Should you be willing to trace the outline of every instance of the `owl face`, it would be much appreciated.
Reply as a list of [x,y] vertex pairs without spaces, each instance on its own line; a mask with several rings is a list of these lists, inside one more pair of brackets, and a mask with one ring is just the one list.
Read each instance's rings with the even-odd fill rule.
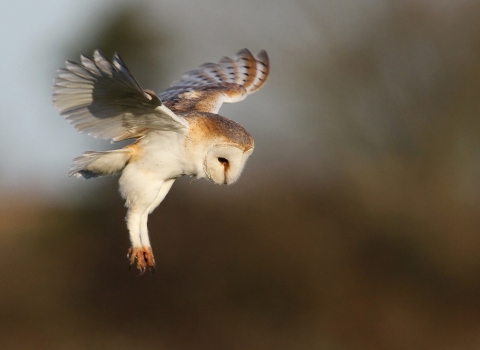
[[245,151],[234,145],[228,144],[216,144],[208,149],[204,161],[204,170],[207,177],[216,184],[224,184],[228,185],[233,183],[237,180],[241,173],[248,158],[254,150],[252,149]]

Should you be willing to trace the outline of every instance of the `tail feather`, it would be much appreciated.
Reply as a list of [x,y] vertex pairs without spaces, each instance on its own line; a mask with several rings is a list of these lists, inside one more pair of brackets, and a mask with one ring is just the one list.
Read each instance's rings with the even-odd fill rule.
[[131,157],[132,151],[127,148],[116,150],[99,152],[91,151],[83,153],[83,155],[74,159],[71,167],[68,173],[69,176],[73,176],[80,178],[87,179],[102,176],[113,175],[118,173],[124,169]]

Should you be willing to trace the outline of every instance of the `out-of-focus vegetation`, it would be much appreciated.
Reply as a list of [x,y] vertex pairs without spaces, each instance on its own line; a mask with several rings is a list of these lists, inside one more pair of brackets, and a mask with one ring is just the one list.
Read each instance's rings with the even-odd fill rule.
[[[29,200],[13,201],[0,212],[0,272],[4,279],[0,289],[1,341],[3,349],[107,349],[479,349],[480,339],[480,5],[468,2],[449,13],[410,2],[392,2],[392,8],[359,41],[347,45],[332,38],[325,52],[312,48],[310,57],[299,57],[299,79],[291,82],[290,90],[302,96],[301,115],[293,116],[305,124],[305,133],[319,133],[318,141],[310,146],[284,144],[285,148],[302,149],[303,154],[275,159],[265,166],[251,161],[237,185],[226,188],[200,181],[179,180],[160,207],[150,216],[149,225],[157,266],[156,274],[136,277],[137,272],[127,269],[128,234],[123,221],[125,212],[114,178],[90,197],[93,205],[72,209],[30,204]],[[122,55],[148,50],[133,38],[131,47],[113,34],[109,48],[122,44]],[[127,28],[133,15],[123,17],[112,28]],[[309,11],[309,23],[315,24],[315,11]],[[153,56],[152,40],[143,40]],[[148,68],[157,68],[156,63],[148,63]],[[105,33],[118,33],[106,27]]]

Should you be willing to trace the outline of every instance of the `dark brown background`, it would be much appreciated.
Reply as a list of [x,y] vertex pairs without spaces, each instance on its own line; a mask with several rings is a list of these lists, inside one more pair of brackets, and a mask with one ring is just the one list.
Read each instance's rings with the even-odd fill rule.
[[[382,15],[362,25],[363,34],[347,45],[324,27],[322,7],[305,7],[303,21],[319,34],[318,47],[304,48],[301,54],[296,53],[297,42],[285,47],[280,41],[255,41],[270,52],[273,73],[264,89],[242,103],[227,108],[223,114],[239,121],[254,134],[257,147],[238,184],[228,187],[215,186],[205,181],[178,180],[161,206],[150,217],[149,228],[157,265],[156,274],[139,276],[129,268],[126,255],[129,244],[123,202],[117,192],[116,178],[83,182],[72,180],[70,187],[81,192],[67,204],[56,204],[31,189],[4,190],[0,218],[0,341],[4,349],[480,349],[480,7],[471,1],[442,12],[422,2],[391,1]],[[160,25],[157,32],[142,32],[142,10],[126,7],[115,12],[94,37],[81,39],[89,45],[72,43],[68,59],[100,47],[109,55],[118,50],[144,87],[167,85],[168,60],[157,53],[160,47],[167,52],[173,35]],[[256,127],[256,121],[245,114],[253,105],[258,119],[266,118],[273,127]],[[292,120],[297,127],[290,136],[285,120]],[[214,56],[233,54],[220,47]],[[294,73],[296,79],[285,81],[284,72]],[[288,110],[281,102],[287,94],[290,99]],[[53,109],[49,118],[59,118]]]

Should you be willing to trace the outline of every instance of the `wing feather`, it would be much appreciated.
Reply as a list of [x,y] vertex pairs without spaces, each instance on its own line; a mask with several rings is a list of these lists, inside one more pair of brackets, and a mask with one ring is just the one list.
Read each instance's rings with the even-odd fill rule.
[[152,129],[178,131],[188,129],[188,124],[185,119],[176,115],[164,105],[160,99],[153,91],[143,90],[118,54],[115,54],[113,63],[100,52],[96,50],[91,58],[82,55],[80,64],[68,60],[65,64],[65,68],[59,69],[53,88],[52,100],[53,104],[60,112],[78,131],[87,133],[95,137],[99,137],[116,141],[143,136],[147,131]]
[[173,83],[171,87],[161,93],[160,97],[168,108],[177,113],[181,113],[194,110],[204,112],[213,113],[217,113],[223,103],[231,103],[241,101],[248,95],[258,90],[265,82],[269,72],[269,62],[267,53],[262,49],[257,56],[253,56],[248,49],[243,49],[238,52],[234,58],[224,57],[217,63],[208,62],[203,64],[197,69],[188,72],[183,75],[181,79]]
[[252,93],[256,91],[261,88],[266,81],[269,73],[269,59],[267,54],[265,50],[259,52],[256,58],[256,73],[254,82],[250,88],[250,92]]
[[220,65],[224,71],[228,74],[230,83],[235,83],[236,79],[237,72],[235,68],[236,63],[235,62],[232,58],[227,57],[223,57],[220,61]]
[[257,64],[255,59],[248,49],[243,49],[237,54],[238,58],[239,66],[242,72],[240,75],[242,80],[242,85],[248,90],[251,86],[256,77],[256,70]]

